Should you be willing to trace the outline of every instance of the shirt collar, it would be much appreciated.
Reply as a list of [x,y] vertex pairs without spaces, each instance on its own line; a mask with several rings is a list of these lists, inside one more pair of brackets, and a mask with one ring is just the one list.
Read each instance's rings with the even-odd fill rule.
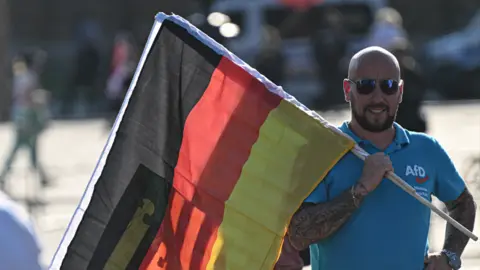
[[[399,123],[394,122],[394,126],[396,132],[394,140],[396,144],[401,146],[406,145],[410,143],[410,140],[406,130],[398,124]],[[355,142],[359,144],[363,144],[368,143],[368,141],[360,138],[350,129],[347,121],[345,121],[341,126],[339,129],[343,132],[351,137]]]
[[395,142],[399,145],[406,145],[410,143],[410,140],[408,135],[408,131],[403,128],[402,126],[395,122],[394,121],[394,125],[396,130]]

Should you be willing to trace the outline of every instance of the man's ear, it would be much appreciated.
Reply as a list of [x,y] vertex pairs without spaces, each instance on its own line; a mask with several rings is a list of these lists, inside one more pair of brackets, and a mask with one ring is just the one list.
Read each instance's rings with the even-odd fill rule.
[[399,93],[400,91],[399,96],[400,94],[399,99],[399,103],[402,103],[403,99],[404,87],[404,81],[402,80],[400,80],[399,85]]
[[350,82],[348,79],[344,79],[343,83],[343,87],[345,100],[346,102],[350,102],[351,83]]

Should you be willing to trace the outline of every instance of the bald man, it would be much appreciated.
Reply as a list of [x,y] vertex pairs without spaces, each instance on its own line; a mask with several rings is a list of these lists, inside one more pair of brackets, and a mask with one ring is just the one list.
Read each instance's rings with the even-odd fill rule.
[[427,242],[431,211],[384,177],[387,172],[393,171],[415,188],[418,194],[431,202],[431,194],[445,202],[450,216],[472,231],[475,217],[475,204],[473,198],[449,157],[438,141],[428,135],[407,131],[395,122],[396,112],[402,100],[403,88],[398,61],[390,52],[378,47],[369,47],[355,54],[351,60],[347,79],[343,83],[345,99],[351,106],[351,120],[339,127],[371,155],[363,162],[351,153],[346,154],[335,166],[304,202],[291,221],[282,252],[275,269],[301,269],[301,262],[298,258],[298,251],[310,247],[312,270],[384,270],[459,269],[461,264],[460,257],[468,241],[467,237],[448,224],[443,252],[430,254]]

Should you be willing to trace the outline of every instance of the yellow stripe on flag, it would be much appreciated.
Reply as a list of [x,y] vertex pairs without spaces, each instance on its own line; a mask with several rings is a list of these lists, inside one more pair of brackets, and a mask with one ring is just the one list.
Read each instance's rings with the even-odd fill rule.
[[340,135],[336,134],[316,120],[306,114],[287,101],[283,100],[278,107],[272,110],[260,130],[259,138],[251,149],[251,153],[243,168],[242,173],[230,197],[226,203],[223,221],[220,226],[207,269],[272,269],[278,257],[286,230],[292,216],[304,200],[319,183],[344,154],[353,148],[354,142]]

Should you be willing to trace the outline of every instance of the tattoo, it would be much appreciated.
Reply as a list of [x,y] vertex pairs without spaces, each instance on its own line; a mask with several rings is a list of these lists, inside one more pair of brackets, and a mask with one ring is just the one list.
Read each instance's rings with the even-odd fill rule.
[[290,242],[288,237],[285,237],[284,240],[280,256],[274,267],[274,270],[302,270],[304,266],[304,262],[302,256],[301,258],[300,252],[293,247]]
[[[476,205],[472,195],[466,187],[463,192],[456,200],[448,202],[445,204],[448,210],[450,216],[465,227],[471,231],[473,230],[475,220],[476,212]],[[443,248],[450,251],[455,252],[459,257],[462,254],[469,240],[469,237],[465,235],[450,224],[447,224],[446,231],[444,246]]]
[[294,215],[291,221],[288,231],[288,236],[292,246],[298,250],[303,250],[313,243],[328,237],[338,230],[349,218],[358,207],[361,202],[366,195],[367,191],[364,186],[358,183],[353,189],[348,189],[331,201],[319,204],[304,203]]

